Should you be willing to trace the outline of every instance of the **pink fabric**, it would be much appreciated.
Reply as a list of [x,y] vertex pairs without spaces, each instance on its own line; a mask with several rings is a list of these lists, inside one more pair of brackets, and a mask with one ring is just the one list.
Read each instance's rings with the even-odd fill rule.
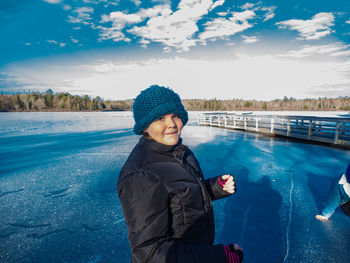
[[230,253],[229,249],[227,245],[224,246],[226,257],[227,258],[229,259],[229,263],[232,263],[230,257]]
[[218,183],[222,186],[224,186],[227,180],[224,180],[220,177],[219,176]]
[[235,252],[231,252],[228,245],[224,245],[223,247],[224,247],[226,257],[228,261],[228,263],[240,263],[240,261],[239,257]]

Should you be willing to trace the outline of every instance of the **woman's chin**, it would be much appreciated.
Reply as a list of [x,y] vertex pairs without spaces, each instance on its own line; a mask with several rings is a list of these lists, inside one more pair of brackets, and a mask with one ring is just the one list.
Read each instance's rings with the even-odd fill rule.
[[177,135],[165,135],[163,140],[164,142],[164,144],[169,145],[173,145],[177,144],[179,140],[179,136]]

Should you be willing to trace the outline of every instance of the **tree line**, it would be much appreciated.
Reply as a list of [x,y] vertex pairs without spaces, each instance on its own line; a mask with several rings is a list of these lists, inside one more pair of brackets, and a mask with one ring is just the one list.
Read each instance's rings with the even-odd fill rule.
[[350,110],[350,97],[326,98],[320,98],[316,99],[310,98],[303,99],[287,98],[286,96],[282,99],[277,99],[269,101],[249,100],[238,99],[224,100],[211,99],[209,100],[196,100],[192,99],[188,100],[182,100],[186,109],[191,110],[228,111],[327,111]]
[[[130,111],[134,100],[104,100],[99,97],[92,98],[86,95],[84,96],[72,95],[68,93],[55,93],[50,89],[45,92],[20,93],[14,94],[0,94],[0,111],[4,112],[13,111]],[[311,111],[315,110],[322,111],[330,111],[343,110],[350,111],[350,97],[326,98],[310,99],[312,98],[301,99],[289,98],[285,97],[282,99],[278,99],[270,101],[249,100],[237,99],[226,100],[210,99],[184,99],[182,101],[186,109],[190,111],[279,111],[283,110],[294,111]]]
[[50,89],[43,93],[37,92],[28,93],[8,94],[0,94],[0,111],[122,111],[131,110],[133,100],[119,100],[121,101],[104,100],[99,97],[92,98],[86,95],[84,96],[72,95],[68,93],[55,93]]

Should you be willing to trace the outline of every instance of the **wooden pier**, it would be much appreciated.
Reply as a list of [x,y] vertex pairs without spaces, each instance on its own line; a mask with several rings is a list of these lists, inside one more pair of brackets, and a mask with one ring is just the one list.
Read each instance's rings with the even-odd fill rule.
[[298,116],[268,115],[238,114],[234,113],[202,113],[199,118],[199,124],[202,125],[212,126],[231,129],[244,130],[244,131],[261,133],[273,136],[281,136],[291,138],[299,139],[312,142],[318,142],[330,144],[334,146],[340,146],[346,148],[350,148],[350,118]]

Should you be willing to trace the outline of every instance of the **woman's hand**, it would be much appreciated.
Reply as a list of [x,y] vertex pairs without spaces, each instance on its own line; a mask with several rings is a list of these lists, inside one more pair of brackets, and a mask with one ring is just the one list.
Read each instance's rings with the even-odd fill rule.
[[322,215],[316,215],[315,218],[320,221],[328,221],[328,218]]
[[234,177],[232,175],[226,174],[227,175],[222,175],[220,178],[226,183],[222,184],[223,190],[228,192],[232,194],[235,193],[236,190]]

